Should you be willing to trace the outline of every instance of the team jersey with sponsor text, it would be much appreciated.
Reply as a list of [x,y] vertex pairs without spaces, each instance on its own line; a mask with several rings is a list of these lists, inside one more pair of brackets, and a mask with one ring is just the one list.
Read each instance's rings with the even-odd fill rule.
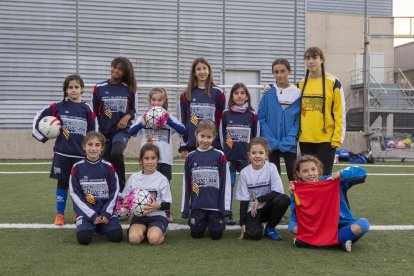
[[78,216],[83,216],[90,219],[92,222],[99,216],[104,216],[108,218],[112,217],[114,215],[114,211],[119,191],[119,182],[118,177],[112,164],[106,160],[100,159],[95,162],[89,160],[85,158],[73,165],[69,181],[70,192],[73,202],[74,210]]
[[160,151],[160,156],[159,163],[162,163],[172,165],[173,163],[173,152],[172,135],[176,132],[182,135],[185,133],[185,129],[184,125],[173,116],[169,113],[169,118],[166,124],[162,128],[158,129],[154,129],[142,126],[142,116],[140,116],[128,131],[129,134],[134,136],[137,135],[141,135],[141,146],[147,144],[147,143],[157,145]]
[[197,149],[189,153],[186,158],[183,178],[182,201],[181,211],[184,218],[188,217],[190,209],[200,209],[220,211],[222,214],[226,211],[230,211],[231,193],[231,186],[229,168],[226,158],[223,152],[213,148],[205,151]]
[[[181,120],[186,129],[186,133],[183,137],[181,145],[184,148],[196,148],[195,130],[199,121],[203,119],[214,121],[218,134],[220,122],[225,106],[225,94],[219,87],[212,87],[210,91],[212,96],[209,99],[204,93],[204,88],[197,87],[192,90],[192,98],[189,102],[182,94],[180,98],[180,104]],[[212,144],[214,148],[220,149],[220,143],[218,135]]]
[[135,94],[131,93],[128,87],[125,83],[111,84],[109,80],[96,84],[93,90],[93,96],[92,101],[93,105],[93,109],[98,119],[99,127],[99,131],[108,138],[110,138],[119,131],[117,126],[121,118],[128,114],[132,115],[125,129],[121,130],[126,132],[131,125],[136,112],[135,103]]
[[55,116],[60,120],[62,129],[60,134],[56,139],[55,145],[53,150],[56,153],[64,156],[81,158],[85,156],[82,144],[83,139],[88,131],[97,131],[98,126],[95,114],[90,105],[84,102],[74,102],[69,99],[64,99],[66,100],[56,103],[54,103],[40,110],[35,116],[33,122],[32,134],[38,141],[46,142],[48,139],[39,131],[38,126],[41,119],[47,116]]
[[242,160],[247,161],[248,157],[247,153],[249,144],[251,139],[258,136],[260,132],[260,127],[258,121],[258,117],[256,113],[248,110],[244,113],[234,112],[228,109],[223,112],[219,131],[219,135],[222,148],[228,161]]

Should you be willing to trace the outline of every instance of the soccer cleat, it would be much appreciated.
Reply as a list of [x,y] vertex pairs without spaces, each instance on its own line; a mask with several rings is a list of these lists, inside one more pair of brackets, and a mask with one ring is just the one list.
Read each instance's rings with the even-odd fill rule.
[[346,252],[351,252],[352,250],[352,240],[348,240],[344,241],[340,243],[340,247]]
[[299,248],[309,248],[310,246],[310,245],[295,238],[293,240],[294,247],[295,246]]
[[63,214],[57,214],[55,218],[54,224],[57,225],[64,225],[65,223],[65,218]]
[[283,239],[282,238],[277,232],[276,229],[275,229],[271,227],[266,227],[264,231],[264,235],[272,240],[278,241]]
[[234,220],[232,216],[227,216],[223,219],[225,220],[225,224],[228,225],[235,225],[237,224],[235,220]]

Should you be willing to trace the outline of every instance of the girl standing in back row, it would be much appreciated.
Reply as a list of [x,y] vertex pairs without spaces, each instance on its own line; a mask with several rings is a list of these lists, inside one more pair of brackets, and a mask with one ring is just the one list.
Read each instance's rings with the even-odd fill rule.
[[93,94],[93,109],[98,118],[99,130],[105,136],[106,140],[105,151],[102,157],[109,161],[114,165],[119,178],[120,190],[122,191],[125,185],[125,166],[123,153],[130,138],[128,131],[136,112],[135,105],[136,82],[132,63],[126,57],[117,57],[111,61],[111,78],[103,82],[99,83],[94,87]]
[[330,73],[326,73],[324,65],[325,59],[324,55],[321,49],[317,47],[312,47],[307,49],[305,53],[306,73],[305,78],[299,82],[299,87],[302,91],[301,106],[301,119],[299,137],[300,153],[314,155],[322,162],[324,168],[323,175],[330,175],[332,171],[336,148],[340,147],[345,137],[346,125],[345,103],[344,92],[338,79]]
[[[231,200],[233,200],[233,191],[236,180],[236,172],[239,172],[248,165],[248,156],[247,151],[251,138],[257,137],[261,131],[258,122],[258,117],[251,105],[251,99],[249,91],[245,84],[241,83],[235,83],[231,89],[228,107],[223,113],[219,133],[221,145],[224,152],[229,163],[231,182]],[[236,225],[232,212],[226,216],[225,219],[227,225]]]
[[[196,58],[193,62],[187,87],[180,97],[181,120],[186,129],[179,151],[181,152],[184,158],[187,154],[187,153],[196,149],[196,142],[195,131],[198,124],[202,119],[208,119],[215,123],[216,127],[216,132],[218,133],[220,122],[225,106],[225,95],[223,91],[215,85],[210,64],[205,58]],[[221,149],[219,138],[217,135],[212,145],[215,149]]]
[[278,170],[279,174],[281,174],[280,158],[283,157],[285,162],[288,179],[293,180],[293,169],[297,154],[297,141],[300,119],[300,101],[301,91],[295,86],[290,83],[288,78],[291,72],[291,67],[289,61],[283,58],[275,60],[272,65],[272,73],[276,81],[276,85],[271,84],[268,91],[262,97],[259,106],[258,112],[261,130],[261,136],[268,140],[270,150],[269,157],[269,161],[275,164]]

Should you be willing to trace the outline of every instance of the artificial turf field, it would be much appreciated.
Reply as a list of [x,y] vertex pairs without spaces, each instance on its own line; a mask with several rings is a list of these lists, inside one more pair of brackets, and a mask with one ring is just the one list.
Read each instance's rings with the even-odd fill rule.
[[[213,241],[206,235],[202,240],[195,240],[191,238],[188,230],[169,230],[166,235],[166,242],[160,246],[151,246],[146,243],[139,246],[131,246],[125,241],[119,244],[109,243],[97,234],[89,246],[81,246],[77,244],[74,227],[71,223],[71,204],[67,206],[67,228],[56,227],[52,225],[55,213],[54,200],[55,181],[47,177],[50,167],[50,161],[17,161],[1,160],[0,165],[0,190],[2,197],[0,204],[0,275],[77,275],[87,273],[98,275],[122,274],[127,275],[137,275],[143,273],[157,275],[244,275],[248,274],[315,275],[414,275],[414,199],[414,163],[380,162],[366,167],[368,174],[366,183],[353,187],[348,194],[354,217],[366,217],[374,227],[370,232],[354,245],[351,253],[346,253],[336,248],[324,249],[301,249],[293,247],[291,234],[285,229],[279,230],[285,240],[278,242],[271,241],[265,238],[260,241],[237,240],[239,230],[226,230],[222,240]],[[171,228],[183,228],[187,222],[180,218],[181,190],[183,165],[181,160],[177,160],[173,168],[174,176],[171,184],[173,196],[172,212],[176,218]],[[127,174],[139,170],[136,161],[130,159],[127,163]],[[233,207],[237,218],[239,204],[236,200]],[[349,164],[335,165],[334,170],[339,170]],[[285,173],[282,178],[286,189],[288,183]]]

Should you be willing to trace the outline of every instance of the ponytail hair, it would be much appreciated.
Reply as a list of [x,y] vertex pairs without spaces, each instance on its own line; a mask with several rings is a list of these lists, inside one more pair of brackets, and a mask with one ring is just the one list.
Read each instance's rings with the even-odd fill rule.
[[[325,108],[326,95],[325,86],[325,77],[326,75],[324,65],[325,58],[323,53],[321,49],[318,47],[310,47],[305,51],[304,58],[310,57],[319,56],[321,60],[323,60],[322,64],[321,65],[322,81],[323,97],[322,108],[323,122],[324,126],[323,129],[324,133],[327,133],[326,129]],[[310,70],[306,69],[305,79],[304,80],[304,84],[301,93],[301,107],[302,105],[302,101],[303,95],[305,90],[309,75],[309,71]]]

